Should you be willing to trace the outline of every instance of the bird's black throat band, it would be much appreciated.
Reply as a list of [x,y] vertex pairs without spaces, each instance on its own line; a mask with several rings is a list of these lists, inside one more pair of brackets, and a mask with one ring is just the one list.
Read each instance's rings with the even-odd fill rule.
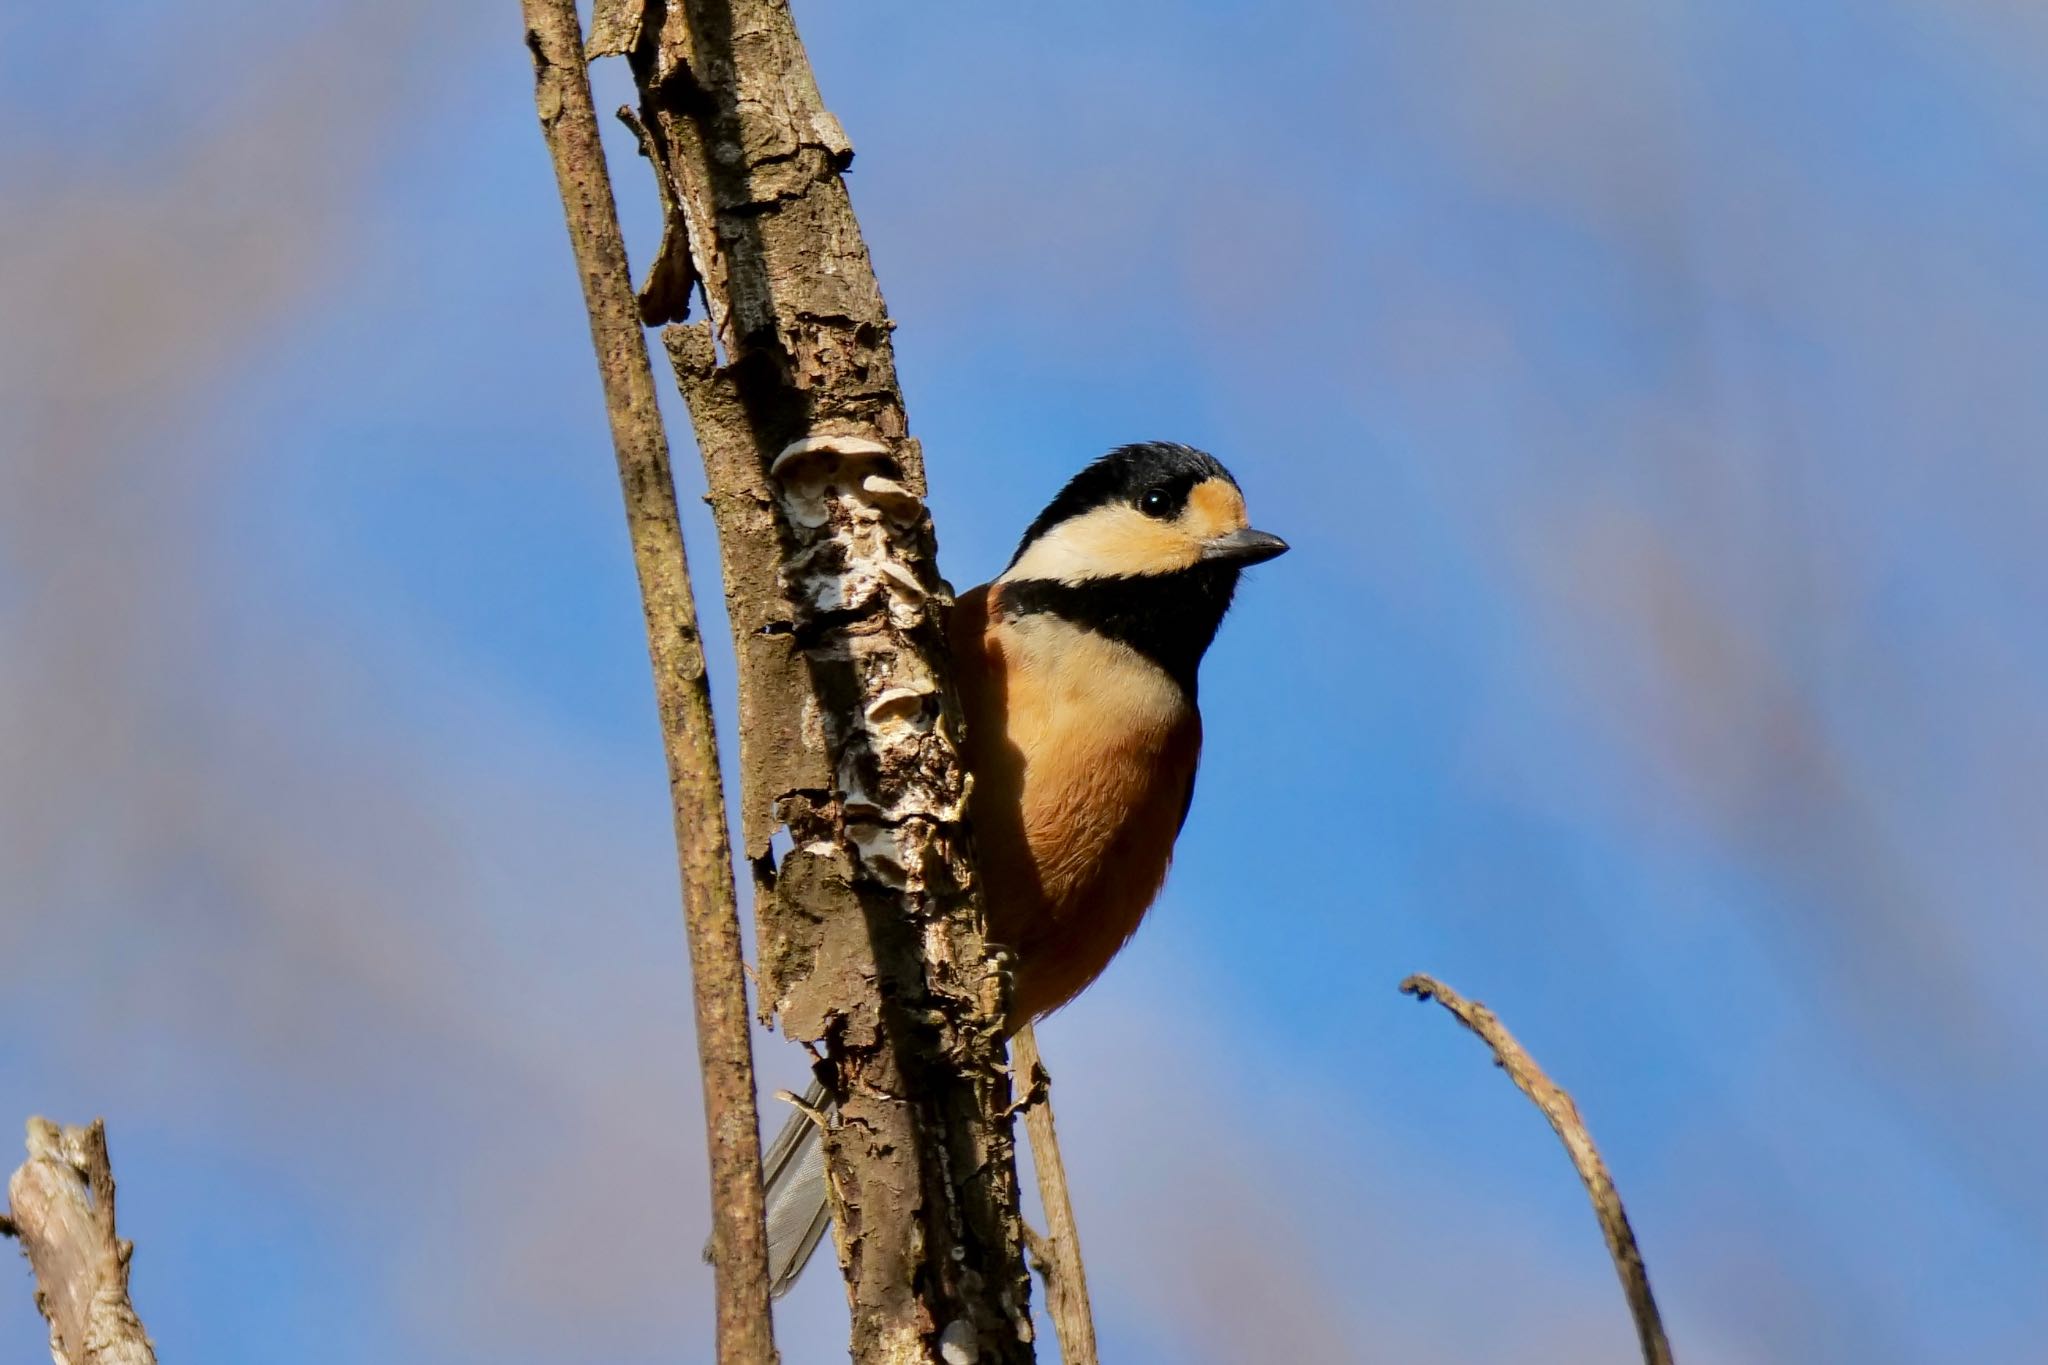
[[1204,564],[1170,574],[1092,578],[1076,583],[1045,579],[1003,581],[995,609],[1001,619],[1013,619],[1044,613],[1120,642],[1159,665],[1192,700],[1196,695],[1198,666],[1230,606],[1241,570],[1233,564]]

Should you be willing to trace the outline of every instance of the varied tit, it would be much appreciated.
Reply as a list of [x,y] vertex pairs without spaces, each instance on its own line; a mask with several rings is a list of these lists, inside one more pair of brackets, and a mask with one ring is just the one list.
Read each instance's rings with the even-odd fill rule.
[[[969,815],[979,856],[990,943],[1008,950],[1013,976],[1011,1030],[1064,1005],[1095,979],[1135,930],[1160,888],[1191,801],[1201,739],[1197,669],[1231,602],[1241,570],[1287,551],[1283,539],[1248,527],[1244,499],[1232,475],[1211,455],[1179,444],[1151,443],[1117,449],[1077,474],[1030,526],[1003,574],[958,599],[949,623],[973,786]],[[816,1123],[800,1111],[765,1155],[771,1288],[779,1296],[793,1284],[830,1222]],[[814,1109],[826,1101],[821,1086],[806,1098]]]

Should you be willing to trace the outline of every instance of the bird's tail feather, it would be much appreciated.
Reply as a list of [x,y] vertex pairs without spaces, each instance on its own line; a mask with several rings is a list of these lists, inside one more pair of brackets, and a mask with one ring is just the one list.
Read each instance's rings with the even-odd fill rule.
[[815,1251],[830,1222],[821,1136],[814,1114],[825,1112],[830,1100],[824,1085],[814,1081],[803,1096],[803,1107],[794,1111],[764,1155],[763,1175],[766,1195],[766,1224],[770,1293],[777,1298],[791,1288]]
[[[815,1251],[830,1221],[825,1181],[822,1144],[815,1115],[829,1108],[829,1094],[821,1083],[813,1081],[803,1097],[803,1108],[795,1110],[763,1157],[770,1296],[779,1298],[791,1288]],[[705,1263],[713,1262],[713,1248],[708,1240],[702,1252]]]

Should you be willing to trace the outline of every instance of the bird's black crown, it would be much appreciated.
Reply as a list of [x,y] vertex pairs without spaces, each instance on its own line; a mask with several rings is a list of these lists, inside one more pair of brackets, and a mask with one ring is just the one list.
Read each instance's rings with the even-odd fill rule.
[[1205,481],[1219,478],[1237,486],[1234,477],[1216,457],[1187,445],[1168,442],[1151,442],[1122,446],[1095,460],[1074,476],[1027,528],[1010,563],[1014,565],[1032,543],[1054,526],[1102,506],[1118,502],[1140,505],[1145,495],[1156,490],[1164,492],[1169,502],[1151,514],[1177,515],[1192,488]]

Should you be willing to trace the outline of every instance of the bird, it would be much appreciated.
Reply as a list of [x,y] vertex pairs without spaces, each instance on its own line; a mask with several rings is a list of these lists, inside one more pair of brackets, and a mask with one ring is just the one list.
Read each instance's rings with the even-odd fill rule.
[[[1133,935],[1164,884],[1173,850],[1190,808],[1202,740],[1197,670],[1233,600],[1242,570],[1287,552],[1287,541],[1249,526],[1242,489],[1219,459],[1185,444],[1150,442],[1119,447],[1082,468],[1030,524],[1002,574],[956,599],[946,624],[966,726],[963,757],[972,781],[968,810],[984,889],[987,941],[1008,957],[1012,989],[1005,1030],[1011,1033],[1065,1005],[1096,979]],[[780,1298],[793,1285],[830,1224],[822,1148],[814,1115],[830,1102],[816,1083],[764,1156],[771,1293]]]

